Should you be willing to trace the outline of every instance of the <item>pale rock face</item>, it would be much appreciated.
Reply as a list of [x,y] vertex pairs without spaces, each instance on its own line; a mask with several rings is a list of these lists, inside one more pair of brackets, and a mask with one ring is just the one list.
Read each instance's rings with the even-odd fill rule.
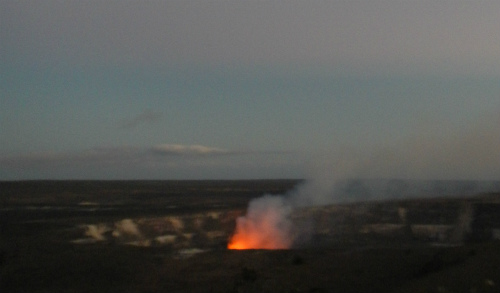
[[400,207],[398,209],[398,215],[400,218],[402,223],[405,224],[407,220],[407,212],[408,212],[406,208]]
[[188,239],[188,241],[192,239],[194,235],[194,233],[183,233],[182,235],[187,241]]
[[114,224],[117,232],[118,230],[118,236],[125,235],[140,237],[142,237],[142,235],[138,227],[134,222],[133,220],[129,219],[124,219]]
[[87,225],[85,233],[86,236],[88,236],[97,241],[105,241],[106,239],[104,235],[103,234],[111,230],[111,229],[104,224],[99,224],[97,225]]
[[169,217],[168,220],[173,227],[176,231],[182,231],[184,228],[184,223],[180,218],[176,217]]
[[171,244],[175,243],[178,237],[177,235],[163,235],[161,236],[157,236],[155,239],[158,243],[162,245]]
[[219,218],[221,213],[219,212],[210,212],[208,215],[208,217],[214,220],[220,219]]
[[147,239],[145,240],[141,240],[131,241],[124,244],[128,245],[142,247],[150,247],[151,245],[151,241]]
[[211,240],[218,238],[220,238],[227,237],[227,233],[223,231],[209,231],[205,233],[206,237]]
[[71,241],[71,243],[78,244],[92,244],[98,242],[98,240],[91,238],[84,238],[82,239],[76,239]]
[[203,250],[198,248],[186,248],[188,249],[183,249],[178,251],[178,258],[188,258],[193,256],[197,254],[205,252],[207,250]]

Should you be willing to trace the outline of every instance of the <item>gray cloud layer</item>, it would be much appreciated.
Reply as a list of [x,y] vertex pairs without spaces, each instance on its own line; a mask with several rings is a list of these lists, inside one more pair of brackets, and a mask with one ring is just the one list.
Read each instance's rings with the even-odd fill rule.
[[78,152],[39,152],[14,156],[10,156],[0,157],[0,164],[13,168],[21,166],[52,166],[70,164],[93,163],[105,163],[138,160],[161,159],[167,155],[171,157],[196,158],[200,156],[207,156],[225,154],[237,154],[238,152],[232,152],[218,148],[196,145],[164,144],[147,148],[121,147],[99,148],[95,148]]
[[399,143],[393,145],[365,150],[360,147],[345,148],[334,152],[324,153],[312,161],[309,178],[325,182],[348,178],[376,178],[431,179],[500,180],[500,121],[496,122],[489,121],[491,123],[472,126],[467,129],[444,136],[429,135],[425,133],[418,133]]
[[211,155],[219,155],[236,154],[236,152],[232,152],[224,149],[204,146],[200,145],[190,145],[168,144],[162,144],[164,145],[159,145],[152,148],[153,152],[158,154],[167,155],[197,156],[202,155],[202,156]]
[[105,147],[73,152],[42,152],[5,156],[0,156],[0,180],[21,179],[49,179],[53,178],[66,179],[139,179],[143,178],[152,179],[222,179],[267,178],[283,178],[284,174],[297,174],[300,159],[294,158],[292,152],[266,151],[229,150],[199,145],[162,144],[156,146],[140,148],[136,147]]
[[172,64],[179,63],[226,64],[265,64],[300,63],[327,64],[345,69],[364,70],[395,67],[401,69],[460,70],[498,73],[500,54],[499,18],[500,2],[495,1],[300,1],[286,1],[5,1],[1,3],[0,15],[2,26],[8,28],[1,32],[3,56],[22,56],[27,59],[34,56],[64,61],[91,63],[110,62],[118,64]]

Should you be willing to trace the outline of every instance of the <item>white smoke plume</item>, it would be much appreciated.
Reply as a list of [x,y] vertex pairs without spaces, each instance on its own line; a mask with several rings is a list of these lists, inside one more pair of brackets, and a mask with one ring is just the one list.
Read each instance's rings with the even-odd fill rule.
[[[391,198],[460,195],[469,195],[474,193],[500,191],[500,118],[495,116],[494,119],[487,119],[469,128],[445,137],[437,137],[421,133],[393,146],[363,152],[352,148],[332,154],[320,155],[312,164],[309,179],[287,194],[280,196],[266,196],[250,201],[246,216],[238,219],[235,233],[229,243],[228,248],[290,248],[303,231],[298,231],[292,224],[290,217],[293,208],[329,204],[340,202],[347,202],[386,199]],[[269,246],[273,241],[280,242],[280,246]]]
[[285,197],[267,195],[260,198],[252,200],[249,205],[247,213],[245,217],[241,217],[237,219],[237,223],[236,232],[233,236],[229,246],[230,249],[285,249],[291,247],[293,239],[290,236],[292,232],[292,223],[290,217],[292,209]]

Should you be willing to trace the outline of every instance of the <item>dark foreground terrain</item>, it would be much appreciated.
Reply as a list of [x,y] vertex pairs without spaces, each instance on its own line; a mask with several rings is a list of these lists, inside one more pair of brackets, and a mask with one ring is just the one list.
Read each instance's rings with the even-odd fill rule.
[[500,195],[494,193],[455,197],[341,204],[302,209],[294,212],[293,220],[299,225],[306,223],[314,227],[307,242],[288,250],[262,250],[230,251],[225,248],[238,216],[243,215],[249,201],[264,194],[282,194],[299,184],[297,180],[265,180],[261,181],[134,181],[130,182],[60,181],[0,182],[0,292],[500,292]]

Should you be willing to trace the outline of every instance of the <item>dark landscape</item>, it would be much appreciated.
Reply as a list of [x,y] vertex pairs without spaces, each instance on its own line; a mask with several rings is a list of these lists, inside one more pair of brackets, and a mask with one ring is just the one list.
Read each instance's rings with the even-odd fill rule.
[[[248,202],[265,194],[282,195],[300,185],[302,180],[248,180],[240,181],[0,181],[0,292],[500,292],[500,192],[479,192],[469,183],[461,183],[450,189],[443,188],[450,182],[442,182],[419,198],[397,197],[401,189],[389,188],[392,198],[365,201],[345,202],[320,206],[295,208],[291,217],[296,227],[309,227],[307,236],[299,237],[291,249],[275,250],[227,250],[228,240],[234,231],[237,217],[245,215]],[[358,181],[356,195],[362,189]],[[442,192],[444,196],[436,196],[436,192]]]
[[399,0],[329,1],[128,0],[124,1],[0,0],[0,293],[367,293],[500,293],[500,1],[403,1]]

